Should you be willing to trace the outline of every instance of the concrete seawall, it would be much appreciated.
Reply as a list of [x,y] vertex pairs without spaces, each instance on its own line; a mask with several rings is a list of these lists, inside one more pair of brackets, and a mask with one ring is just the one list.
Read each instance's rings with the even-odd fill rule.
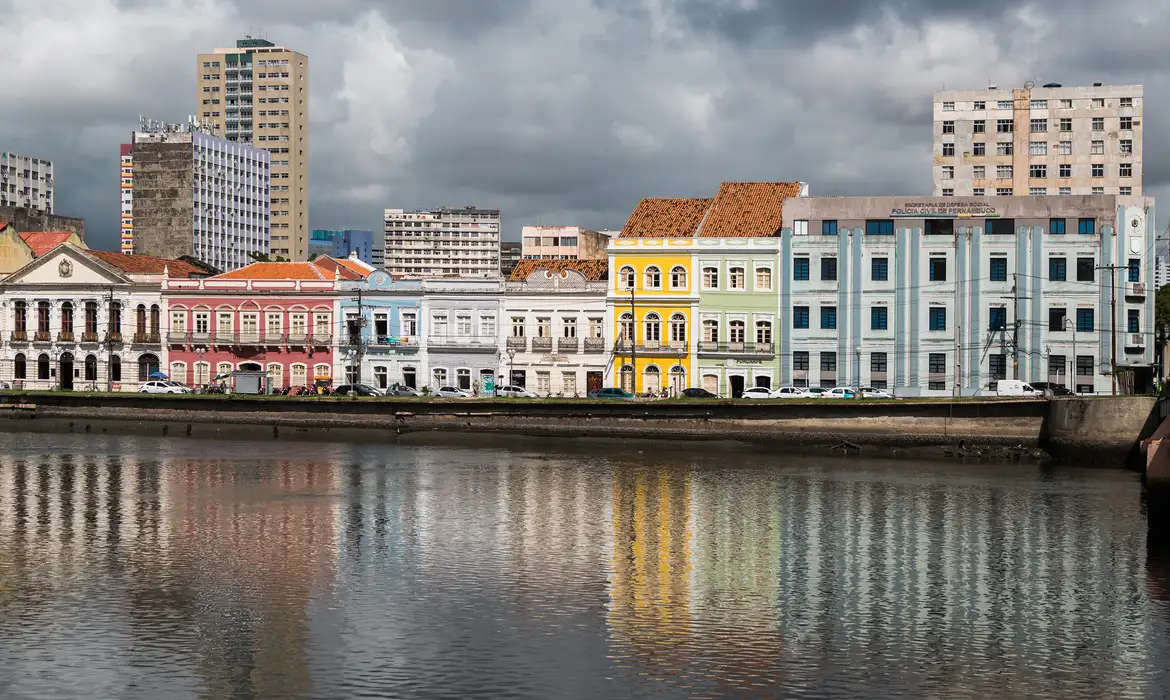
[[914,401],[716,402],[592,402],[561,400],[517,401],[317,400],[218,397],[98,396],[75,392],[0,396],[0,430],[50,432],[68,431],[225,438],[401,441],[422,434],[438,432],[528,436],[689,440],[736,440],[815,453],[848,442],[846,449],[860,448],[866,455],[901,454],[981,457],[1014,451],[1014,457],[1038,455],[1042,449],[1057,459],[1120,466],[1133,459],[1154,404],[1154,397],[1076,398],[1049,400]]

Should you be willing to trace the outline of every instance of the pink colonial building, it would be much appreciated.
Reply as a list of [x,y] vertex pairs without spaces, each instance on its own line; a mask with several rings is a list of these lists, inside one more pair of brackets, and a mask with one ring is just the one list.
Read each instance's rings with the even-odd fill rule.
[[207,279],[166,279],[163,293],[166,306],[169,377],[192,386],[204,386],[217,376],[237,371],[267,371],[273,389],[312,384],[318,380],[331,380],[338,341],[335,329],[340,281],[363,279],[372,270],[353,260],[337,260],[325,257],[312,262],[284,263],[257,263]]

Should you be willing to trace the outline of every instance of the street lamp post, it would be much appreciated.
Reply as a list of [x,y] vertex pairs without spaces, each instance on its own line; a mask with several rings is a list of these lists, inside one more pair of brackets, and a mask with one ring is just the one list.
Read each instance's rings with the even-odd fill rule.
[[[202,347],[195,348],[195,353],[197,358],[196,369],[196,376],[198,376],[198,369],[202,364],[203,359],[206,349]],[[208,379],[208,383],[210,383],[210,373],[209,371]],[[206,384],[201,388],[206,388]]]
[[505,384],[507,386],[512,386],[512,383],[514,375],[514,357],[517,351],[513,348],[508,348],[506,351],[509,361],[509,372]]

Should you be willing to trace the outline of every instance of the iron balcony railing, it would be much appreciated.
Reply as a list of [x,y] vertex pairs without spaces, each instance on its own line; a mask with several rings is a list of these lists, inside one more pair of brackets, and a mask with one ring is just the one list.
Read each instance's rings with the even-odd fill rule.
[[553,345],[552,338],[548,337],[534,337],[532,340],[532,352],[551,352]]
[[580,345],[579,341],[576,337],[570,338],[564,337],[557,339],[557,352],[562,354],[571,353],[578,353]]
[[514,336],[512,337],[508,337],[506,343],[507,349],[522,352],[527,351],[527,338],[522,336],[518,337]]
[[697,350],[701,354],[759,355],[775,355],[775,344],[770,342],[762,343],[699,341]]
[[604,338],[584,338],[584,352],[589,353],[602,353],[606,351],[606,346]]
[[22,331],[12,331],[10,338],[10,342],[27,343],[28,341],[28,336],[27,331],[20,330]]
[[159,333],[136,332],[132,338],[132,344],[139,345],[157,345],[161,343],[161,338]]

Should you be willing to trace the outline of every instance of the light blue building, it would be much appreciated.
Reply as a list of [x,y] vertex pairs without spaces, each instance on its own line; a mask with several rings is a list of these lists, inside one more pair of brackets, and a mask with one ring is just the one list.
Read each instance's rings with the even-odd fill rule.
[[418,280],[399,280],[383,271],[374,271],[366,280],[341,282],[338,318],[341,324],[339,335],[341,346],[333,376],[345,378],[345,383],[366,383],[381,389],[396,383],[419,389],[426,384],[425,349],[422,345],[422,282]]
[[311,233],[308,249],[310,255],[329,256],[336,258],[347,258],[353,253],[362,261],[374,267],[379,267],[381,263],[375,260],[374,240],[372,232],[368,230],[342,230],[316,229]]

